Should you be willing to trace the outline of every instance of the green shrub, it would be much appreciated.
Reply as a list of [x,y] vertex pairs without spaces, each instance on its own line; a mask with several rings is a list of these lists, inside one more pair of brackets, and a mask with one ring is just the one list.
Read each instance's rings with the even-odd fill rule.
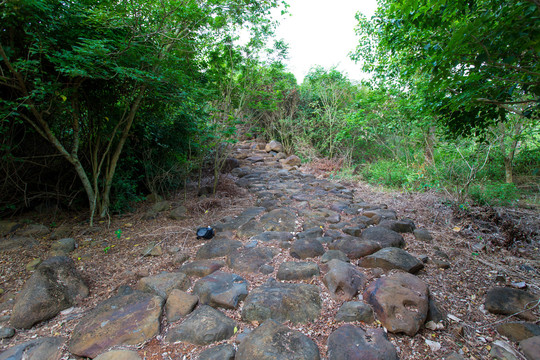
[[472,199],[482,205],[502,206],[506,206],[514,204],[518,200],[519,196],[518,189],[514,184],[498,183],[488,183],[484,184],[481,184],[471,187],[469,194]]
[[401,187],[405,185],[409,182],[409,177],[414,173],[414,169],[409,168],[404,164],[398,162],[386,160],[382,160],[371,163],[363,169],[362,174],[365,180],[372,184],[382,185],[392,187]]

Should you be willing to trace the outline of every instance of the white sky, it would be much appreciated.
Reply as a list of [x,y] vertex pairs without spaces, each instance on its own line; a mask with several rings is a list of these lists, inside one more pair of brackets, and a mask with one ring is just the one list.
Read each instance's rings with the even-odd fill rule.
[[360,65],[350,60],[348,54],[355,49],[358,42],[354,29],[357,23],[355,19],[356,12],[360,11],[370,19],[377,7],[377,0],[289,0],[289,15],[280,18],[280,25],[276,32],[276,39],[283,38],[289,45],[289,59],[286,63],[289,69],[295,76],[299,84],[312,66],[319,65],[328,68],[336,66],[339,71],[346,73],[351,80],[359,80],[366,77],[361,71]]

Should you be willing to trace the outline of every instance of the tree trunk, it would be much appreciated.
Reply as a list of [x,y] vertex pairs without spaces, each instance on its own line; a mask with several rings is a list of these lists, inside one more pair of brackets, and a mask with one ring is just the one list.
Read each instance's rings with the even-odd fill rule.
[[512,159],[508,156],[504,156],[505,176],[505,181],[508,185],[509,184],[513,183],[513,163]]
[[425,135],[425,141],[424,156],[426,164],[431,165],[433,165],[434,161],[434,154],[435,132],[435,128],[434,126],[430,126],[426,134]]

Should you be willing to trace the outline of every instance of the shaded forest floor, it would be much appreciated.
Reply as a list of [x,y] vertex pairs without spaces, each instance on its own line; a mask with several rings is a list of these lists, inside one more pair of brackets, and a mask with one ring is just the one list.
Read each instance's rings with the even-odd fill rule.
[[[397,348],[401,359],[435,359],[454,351],[459,352],[467,359],[486,359],[492,341],[503,338],[493,328],[506,317],[487,313],[484,308],[485,293],[493,286],[524,282],[535,293],[540,292],[540,214],[538,210],[515,208],[470,207],[466,209],[458,207],[437,193],[419,193],[409,194],[385,190],[362,183],[341,181],[346,187],[355,190],[355,198],[371,203],[384,204],[397,211],[398,218],[412,218],[417,227],[429,230],[434,238],[432,242],[420,242],[410,234],[403,234],[407,244],[407,251],[418,256],[426,255],[431,259],[438,251],[448,255],[451,268],[441,269],[429,262],[418,275],[429,287],[432,295],[445,313],[451,315],[442,331],[423,329],[413,337],[389,334],[391,340]],[[122,285],[134,285],[140,277],[179,269],[177,249],[193,258],[201,243],[195,236],[195,228],[213,224],[225,217],[238,214],[255,203],[255,198],[246,190],[236,186],[232,177],[224,175],[216,196],[199,198],[194,190],[179,194],[171,200],[172,205],[185,205],[190,216],[182,220],[170,220],[165,213],[160,213],[156,219],[145,220],[145,214],[153,203],[147,202],[138,204],[136,211],[99,222],[89,229],[85,213],[27,214],[18,221],[40,223],[48,226],[69,228],[79,247],[71,254],[88,283],[92,293],[76,306],[47,321],[41,323],[28,330],[17,332],[14,338],[1,340],[0,351],[37,336],[68,336],[86,311],[109,297]],[[9,314],[14,296],[31,274],[25,267],[29,262],[48,253],[51,241],[48,235],[38,239],[39,245],[14,252],[0,253],[0,288],[2,292],[0,303],[0,316]],[[186,344],[164,346],[160,339],[153,339],[136,350],[146,359],[192,359],[205,348]],[[316,341],[324,358],[327,335],[341,324],[332,323],[324,314],[318,322],[296,327]],[[163,249],[163,255],[146,257],[141,256],[142,249],[152,244],[159,244]],[[321,178],[329,175],[313,164],[300,169]],[[426,343],[426,339],[440,343],[442,348],[434,353]],[[334,315],[341,303],[333,301],[327,309]],[[239,312],[230,310],[226,314],[236,320],[240,319]],[[264,281],[253,276],[248,281],[253,285]],[[313,280],[324,289],[320,279]],[[163,327],[169,326],[164,320]]]

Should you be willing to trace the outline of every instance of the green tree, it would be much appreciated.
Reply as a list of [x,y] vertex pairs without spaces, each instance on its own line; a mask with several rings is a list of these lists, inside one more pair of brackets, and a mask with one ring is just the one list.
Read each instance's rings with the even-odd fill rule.
[[0,3],[0,106],[2,122],[23,122],[45,139],[73,166],[87,195],[92,218],[97,210],[102,217],[108,213],[111,189],[119,161],[134,124],[146,99],[159,100],[180,104],[186,100],[185,93],[192,91],[194,83],[203,83],[199,56],[204,48],[220,42],[232,30],[242,26],[252,31],[269,26],[270,9],[278,5],[278,1],[215,0],[206,2],[192,0],[142,1],[96,1],[82,0],[63,2],[48,0],[14,0]]
[[[489,125],[499,121],[505,121],[508,112],[526,118],[537,118],[540,107],[540,65],[538,53],[540,45],[540,4],[536,1],[511,1],[483,0],[476,1],[410,0],[393,1],[382,0],[374,17],[370,21],[359,13],[357,33],[362,37],[353,58],[362,62],[365,69],[376,73],[380,79],[390,80],[407,88],[424,88],[423,92],[432,108],[441,114],[445,124],[454,132],[471,131],[478,128],[487,129]],[[420,77],[422,82],[415,81]]]

